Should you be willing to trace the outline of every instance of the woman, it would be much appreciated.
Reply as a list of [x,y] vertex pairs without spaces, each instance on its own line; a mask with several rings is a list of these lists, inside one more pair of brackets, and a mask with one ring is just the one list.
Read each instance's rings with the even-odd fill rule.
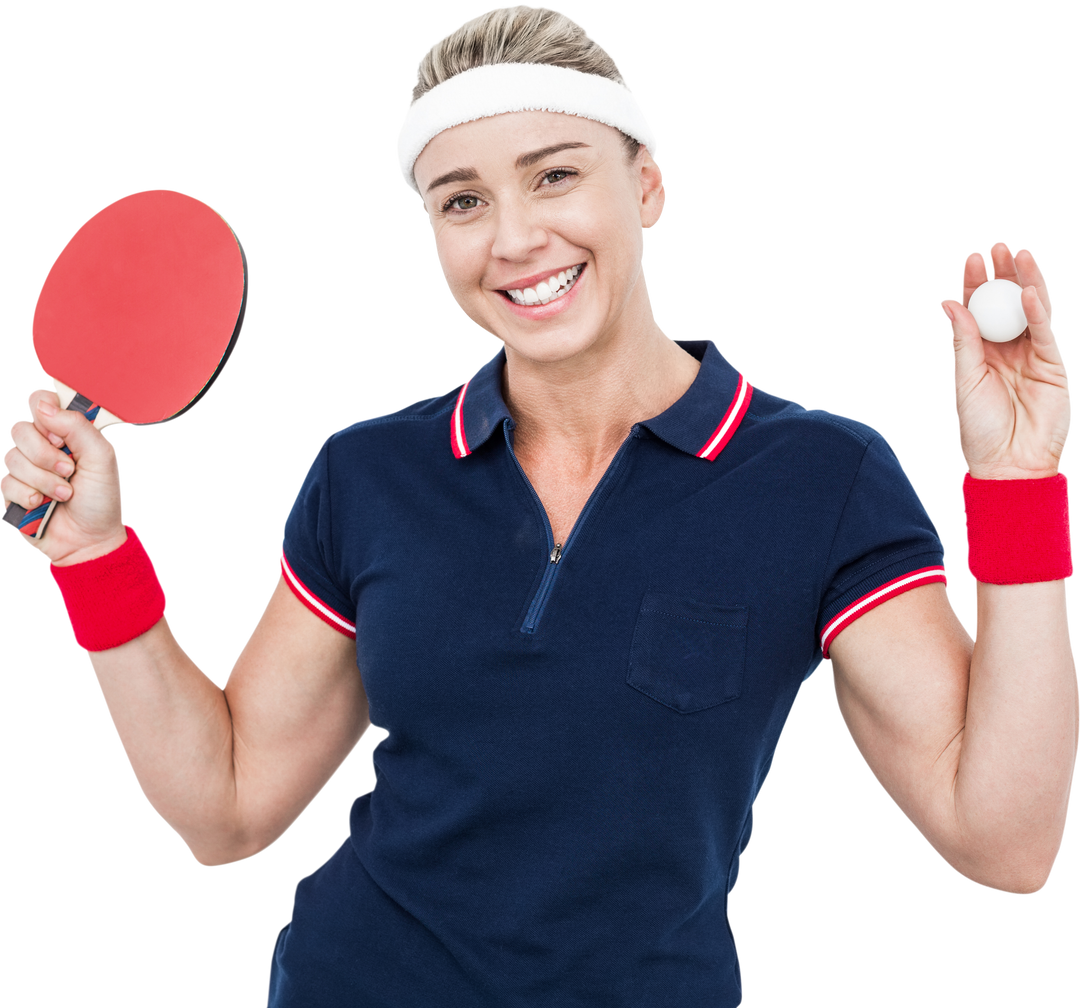
[[[459,390],[333,435],[314,464],[287,525],[282,581],[223,692],[182,653],[161,616],[161,596],[135,536],[121,525],[115,462],[105,439],[46,392],[31,397],[34,422],[17,425],[3,496],[29,507],[45,493],[65,501],[43,542],[146,794],[205,864],[246,858],[274,841],[321,787],[372,719],[390,733],[375,755],[379,785],[354,805],[350,840],[298,889],[294,915],[276,948],[270,1002],[276,1006],[738,1005],[739,974],[725,912],[756,795],[797,686],[825,655],[833,659],[841,705],[858,745],[887,789],[951,865],[985,885],[1026,893],[1043,884],[1060,838],[1076,736],[1076,700],[1063,606],[1062,481],[1055,470],[1068,420],[1064,376],[1050,329],[1045,288],[1031,255],[995,248],[995,272],[1023,283],[1029,333],[1009,345],[985,345],[964,306],[946,301],[956,337],[958,390],[980,608],[979,643],[971,645],[946,602],[938,538],[886,444],[864,425],[800,407],[753,388],[708,341],[671,342],[654,322],[641,270],[641,230],[659,219],[664,195],[650,133],[608,58],[559,14],[516,7],[471,22],[428,54],[402,140],[403,171],[423,197],[447,280],[462,309],[505,343],[502,353]],[[1011,506],[1025,508],[1028,550],[1013,549],[996,524]],[[116,627],[85,598],[106,591],[131,618]],[[966,294],[986,278],[976,256],[965,271]]]

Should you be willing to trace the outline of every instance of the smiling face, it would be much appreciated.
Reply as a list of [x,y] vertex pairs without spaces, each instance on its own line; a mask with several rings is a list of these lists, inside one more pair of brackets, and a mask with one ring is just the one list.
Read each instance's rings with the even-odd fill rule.
[[432,222],[442,267],[455,299],[474,321],[504,341],[509,349],[538,362],[560,361],[654,325],[641,272],[642,230],[658,220],[664,199],[659,170],[644,147],[630,163],[621,133],[610,127],[584,118],[557,113],[531,111],[502,114],[449,128],[430,141],[416,162],[414,172]]

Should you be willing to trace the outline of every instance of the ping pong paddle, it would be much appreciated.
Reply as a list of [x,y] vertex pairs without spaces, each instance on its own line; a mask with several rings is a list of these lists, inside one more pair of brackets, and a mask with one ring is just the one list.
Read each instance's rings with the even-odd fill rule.
[[[151,424],[167,421],[185,412],[205,394],[231,353],[242,324],[246,302],[247,270],[243,250],[228,224],[207,205],[173,190],[139,192],[113,203],[88,221],[68,243],[48,274],[37,303],[33,326],[35,348],[42,367],[55,381],[62,408],[81,411],[98,429],[113,423]],[[3,518],[31,538],[41,538],[57,502],[49,499],[29,511],[11,502]]]

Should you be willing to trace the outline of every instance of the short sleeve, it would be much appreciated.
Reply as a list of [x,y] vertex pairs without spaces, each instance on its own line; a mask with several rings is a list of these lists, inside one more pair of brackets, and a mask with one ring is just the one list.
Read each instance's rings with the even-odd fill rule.
[[335,569],[332,535],[332,502],[328,458],[329,441],[322,449],[307,476],[286,523],[282,565],[283,576],[296,597],[311,611],[343,634],[355,638],[354,609],[348,594],[339,584],[333,573]]
[[828,658],[829,645],[841,631],[874,607],[908,590],[928,583],[945,581],[942,546],[936,532],[893,452],[879,435],[868,444],[847,497],[831,549],[819,617],[818,632],[824,658]]

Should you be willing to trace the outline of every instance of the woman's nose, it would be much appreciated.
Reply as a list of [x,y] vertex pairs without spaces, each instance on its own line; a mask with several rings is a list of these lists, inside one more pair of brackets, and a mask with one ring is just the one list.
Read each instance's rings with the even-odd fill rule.
[[496,226],[491,251],[491,257],[511,261],[525,261],[537,250],[548,243],[548,234],[541,222],[532,216],[527,207],[502,205],[496,211]]

